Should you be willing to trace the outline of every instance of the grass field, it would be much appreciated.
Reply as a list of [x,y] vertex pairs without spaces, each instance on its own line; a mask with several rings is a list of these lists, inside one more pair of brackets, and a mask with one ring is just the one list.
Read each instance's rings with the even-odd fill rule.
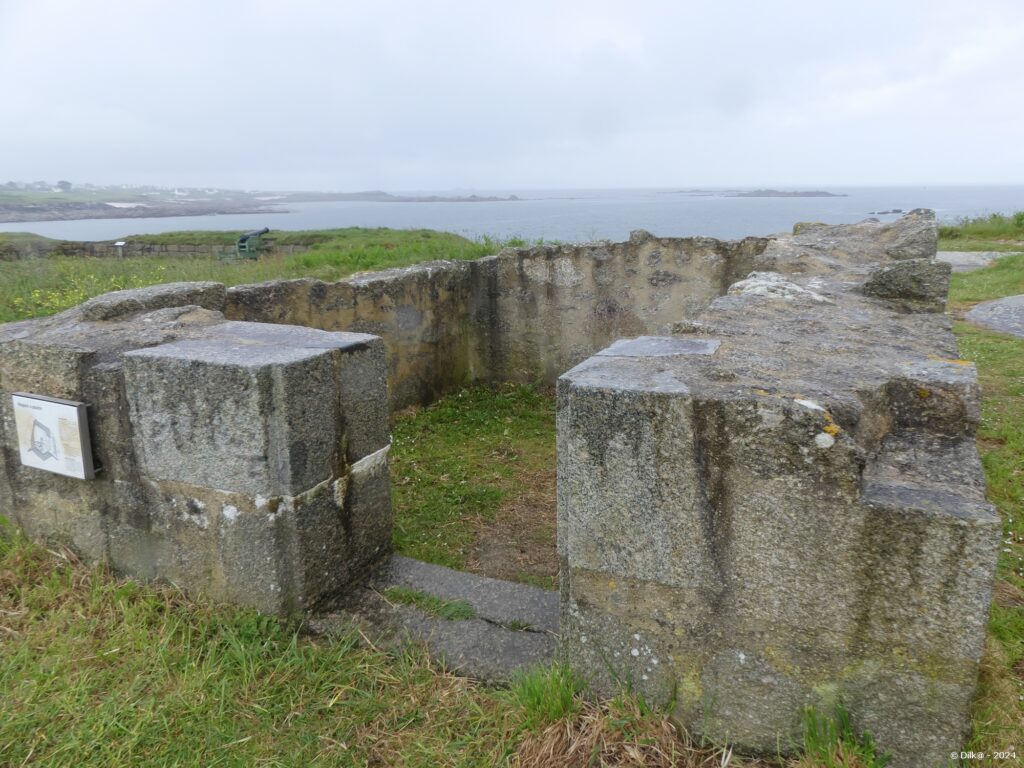
[[[830,736],[810,755],[786,761],[727,758],[727,752],[689,742],[675,730],[664,713],[626,695],[596,704],[583,696],[581,683],[559,666],[533,670],[500,688],[447,674],[415,647],[386,651],[358,633],[316,642],[300,634],[294,626],[248,612],[186,598],[171,588],[146,587],[116,578],[102,568],[86,568],[67,553],[52,552],[10,534],[0,540],[0,764],[14,766],[362,766],[683,766],[766,766],[870,768],[881,763],[852,757],[865,751],[853,735],[834,728],[819,731]],[[831,761],[822,756],[836,753],[850,757]]]
[[[264,257],[257,261],[221,261],[214,258],[186,258],[175,256],[160,256],[133,258],[76,258],[60,257],[0,262],[0,322],[52,314],[74,306],[89,298],[106,292],[167,282],[209,280],[234,285],[277,279],[306,277],[334,281],[358,272],[405,266],[419,262],[440,259],[471,259],[497,252],[504,244],[490,240],[471,241],[456,235],[428,230],[350,229],[287,233],[278,237],[278,243],[311,245],[313,250],[305,253]],[[186,236],[201,239],[203,244],[233,243],[237,233],[198,233]],[[154,241],[180,242],[181,233],[153,236]]]
[[[1024,339],[985,330],[961,321],[954,324],[962,357],[976,362],[983,395],[982,418],[978,434],[978,444],[986,476],[988,498],[998,509],[1003,520],[1003,539],[979,691],[974,713],[974,747],[991,750],[1005,748],[998,745],[1019,744],[1024,738]],[[983,270],[952,275],[949,308],[956,318],[977,302],[1024,293],[1024,255],[1013,255],[1001,258]]]

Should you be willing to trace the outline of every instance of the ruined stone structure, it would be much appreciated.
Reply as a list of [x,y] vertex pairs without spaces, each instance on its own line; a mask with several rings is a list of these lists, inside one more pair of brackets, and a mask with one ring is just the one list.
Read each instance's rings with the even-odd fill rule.
[[852,710],[857,728],[869,730],[906,765],[939,766],[966,739],[1001,523],[984,496],[984,481],[974,442],[980,399],[973,365],[960,359],[943,310],[950,268],[932,261],[929,242],[876,242],[886,227],[859,225],[818,230],[772,241],[761,255],[764,266],[711,303],[697,321],[679,323],[677,336],[620,341],[571,370],[559,381],[559,547],[562,565],[562,639],[567,656],[609,690],[626,683],[656,701],[675,697],[678,716],[688,727],[710,738],[770,753],[799,739],[803,706],[829,711],[839,699]]
[[[159,578],[274,614],[310,614],[352,591],[390,548],[387,412],[471,381],[558,381],[558,545],[561,562],[561,643],[565,658],[606,694],[626,683],[654,700],[675,700],[677,716],[691,731],[750,750],[785,751],[798,745],[803,707],[825,709],[840,700],[901,766],[935,767],[963,743],[984,635],[999,533],[973,442],[980,411],[974,366],[959,359],[944,309],[949,267],[935,262],[935,217],[918,210],[892,224],[798,225],[793,235],[725,242],[702,238],[660,239],[639,231],[627,242],[517,249],[473,262],[436,262],[327,284],[307,279],[228,288],[215,284],[183,284],[109,294],[56,317],[0,326],[0,512],[28,531],[144,579]],[[20,465],[10,398],[18,391],[88,402],[97,480],[74,480]],[[420,571],[408,564],[396,567],[405,579]]]
[[[89,561],[107,561],[120,571],[146,580],[157,578],[231,602],[282,615],[308,613],[333,598],[390,548],[391,520],[384,345],[378,337],[265,324],[230,322],[208,307],[223,307],[224,287],[213,282],[160,286],[104,296],[50,319],[5,325],[0,332],[0,387],[3,391],[0,512],[33,536],[70,546]],[[100,467],[95,480],[83,481],[20,465],[10,394],[18,391],[88,402],[94,455]]]
[[[11,242],[3,242],[0,237],[0,262],[25,259],[54,257],[75,258],[129,258],[152,257],[214,258],[226,253],[233,253],[233,245],[218,245],[155,243],[129,239],[120,247],[113,241],[72,241],[43,239]],[[308,252],[312,249],[309,245],[274,245],[274,254],[285,255]]]

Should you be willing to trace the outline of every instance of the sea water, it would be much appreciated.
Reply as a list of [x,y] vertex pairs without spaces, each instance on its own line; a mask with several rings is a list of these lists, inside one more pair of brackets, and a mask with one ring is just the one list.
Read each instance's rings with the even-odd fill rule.
[[516,195],[520,200],[495,202],[338,202],[290,203],[274,213],[174,217],[2,223],[0,231],[27,231],[54,238],[73,240],[112,240],[142,234],[182,230],[252,230],[266,226],[274,230],[299,230],[353,227],[427,228],[452,232],[474,238],[485,236],[569,242],[627,239],[631,230],[645,229],[659,236],[706,236],[732,238],[789,231],[795,221],[853,223],[873,215],[883,221],[895,219],[899,214],[877,212],[932,207],[941,221],[1024,210],[1024,186],[921,187],[825,188],[837,197],[736,197],[723,190],[648,189],[614,190],[474,190],[474,194],[496,196]]

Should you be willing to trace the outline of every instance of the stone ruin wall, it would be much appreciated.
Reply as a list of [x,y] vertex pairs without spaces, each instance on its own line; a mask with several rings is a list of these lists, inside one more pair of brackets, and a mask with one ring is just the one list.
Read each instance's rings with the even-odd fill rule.
[[[558,541],[562,578],[561,641],[565,658],[604,693],[627,683],[653,700],[675,699],[676,714],[691,731],[756,752],[798,743],[801,709],[846,702],[858,730],[870,729],[899,766],[932,767],[964,742],[984,635],[999,534],[999,519],[984,498],[984,481],[973,440],[980,413],[975,368],[959,358],[944,309],[949,268],[935,262],[935,224],[930,212],[915,212],[890,225],[800,226],[793,235],[725,243],[706,239],[662,239],[636,232],[628,243],[509,250],[476,262],[438,262],[326,284],[302,279],[225,289],[217,284],[183,284],[109,294],[53,318],[0,326],[0,511],[30,532],[144,579],[159,578],[272,613],[301,615],[330,604],[390,549],[387,412],[471,381],[558,381]],[[95,481],[71,480],[19,466],[9,393],[26,391],[89,402],[94,452],[104,469]]]
[[270,282],[229,288],[225,316],[237,320],[295,324],[332,331],[343,330],[381,335],[388,347],[391,408],[431,402],[446,390],[475,381],[555,382],[559,375],[620,337],[667,331],[675,321],[695,317],[731,284],[754,269],[768,241],[762,237],[727,242],[704,238],[658,238],[638,231],[631,242],[507,249],[497,255],[467,262],[436,262],[363,275],[332,283],[306,279]]
[[[21,242],[3,242],[0,236],[0,262],[26,259],[59,257],[70,258],[127,258],[150,257],[215,258],[224,253],[234,254],[234,244],[214,245],[163,243],[153,243],[128,239],[123,247],[116,246],[114,241],[71,241],[46,239]],[[273,254],[284,255],[309,252],[313,248],[305,245],[275,245],[273,249]]]
[[[388,410],[431,401],[445,391],[475,381],[547,381],[621,336],[667,329],[674,320],[695,315],[747,270],[767,240],[657,239],[643,233],[628,243],[509,250],[474,262],[438,262],[354,277],[334,284],[302,279],[227,288],[215,283],[180,284],[111,293],[54,317],[0,326],[0,438],[0,512],[34,536],[72,547],[90,561],[105,560],[122,572],[144,579],[158,578],[273,613],[301,613],[328,600],[364,564],[388,551],[390,539],[390,506],[385,464],[378,464],[359,490],[359,461],[385,448]],[[89,403],[94,457],[103,468],[95,480],[84,482],[20,466],[9,397],[19,390]],[[378,380],[366,385],[375,395],[358,399],[352,386],[339,406],[336,395],[299,379],[308,347],[345,349],[370,336]],[[352,410],[364,412],[378,438],[341,459],[318,458],[317,468],[283,482],[294,462],[326,449],[315,435],[320,419],[332,424]],[[307,572],[307,550],[326,541],[342,542],[333,554],[338,567],[330,577]],[[338,377],[366,382],[366,363],[353,362],[369,353],[331,352],[348,362]],[[328,537],[323,530],[294,528],[313,515],[339,515],[343,526]],[[290,424],[286,403],[318,417]],[[358,445],[349,425],[336,424],[336,439]],[[157,447],[168,440],[182,447],[175,451]],[[343,497],[328,501],[330,484]],[[373,535],[354,530],[369,524]]]
[[[379,338],[362,334],[325,332],[296,327],[230,322],[212,307],[223,307],[224,289],[219,284],[195,282],[108,294],[53,318],[0,326],[0,440],[0,512],[31,536],[71,548],[89,562],[107,561],[118,571],[145,580],[159,579],[228,602],[279,615],[303,615],[327,604],[391,548],[390,484],[386,459],[389,442],[384,345]],[[88,403],[92,453],[100,469],[94,479],[85,481],[21,466],[10,394],[21,391]]]
[[605,693],[627,684],[650,700],[675,702],[676,714],[691,732],[769,754],[800,739],[804,706],[827,712],[840,700],[851,712],[856,731],[870,730],[899,766],[944,766],[951,751],[966,743],[1001,528],[999,517],[985,499],[984,479],[974,440],[981,412],[974,364],[960,359],[944,308],[950,267],[935,261],[929,217],[920,211],[889,227],[870,224],[810,229],[771,242],[761,255],[763,269],[736,283],[694,320],[678,323],[674,336],[618,342],[565,374],[558,383],[558,543],[561,565],[563,654]]

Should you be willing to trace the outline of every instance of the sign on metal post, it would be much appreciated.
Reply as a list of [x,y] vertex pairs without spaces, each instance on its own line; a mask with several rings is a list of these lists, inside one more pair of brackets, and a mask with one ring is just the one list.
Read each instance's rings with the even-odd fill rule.
[[95,472],[91,451],[86,406],[82,403],[26,393],[15,393],[12,398],[20,456],[23,465],[81,479],[92,479]]

